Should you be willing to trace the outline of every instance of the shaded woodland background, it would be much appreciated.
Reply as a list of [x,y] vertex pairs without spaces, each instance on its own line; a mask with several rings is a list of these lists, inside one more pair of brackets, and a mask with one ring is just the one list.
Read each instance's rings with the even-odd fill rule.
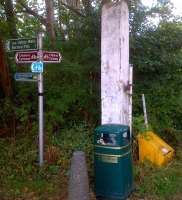
[[[100,17],[102,2],[95,0],[47,0],[41,2],[34,0],[30,1],[20,0],[0,0],[0,37],[3,44],[10,38],[33,37],[40,31],[45,32],[44,49],[60,51],[63,56],[63,60],[61,64],[53,65],[47,65],[45,72],[45,95],[46,99],[45,106],[46,111],[45,118],[47,122],[46,127],[50,132],[54,133],[60,128],[71,125],[75,123],[85,122],[89,127],[93,127],[99,123],[100,113]],[[182,107],[182,76],[182,41],[181,37],[182,29],[182,21],[181,17],[172,15],[172,5],[169,0],[162,1],[158,0],[158,3],[151,8],[144,7],[139,0],[129,2],[130,14],[130,61],[134,66],[134,124],[136,132],[141,127],[143,118],[142,115],[141,93],[145,93],[146,97],[150,124],[154,129],[158,130],[174,129],[178,130],[182,129],[181,125]],[[15,72],[30,71],[28,66],[19,66],[15,64],[14,53],[4,53],[1,45],[1,63],[0,73],[1,81],[0,126],[3,128],[9,127],[9,123],[13,117],[15,125],[25,128],[34,124],[37,113],[37,105],[36,86],[32,84],[16,83],[13,78]]]
[[[101,11],[102,3],[98,0],[46,0],[41,2],[36,0],[0,0],[0,156],[0,199],[11,199],[66,199],[67,183],[69,175],[70,159],[73,151],[78,149],[86,152],[90,181],[93,186],[93,128],[100,123],[100,59]],[[137,160],[136,144],[134,140],[134,174],[137,189],[132,199],[142,198],[180,200],[182,192],[181,184],[182,180],[181,164],[182,156],[181,150],[182,140],[182,43],[182,16],[174,16],[172,10],[173,6],[169,0],[159,0],[150,8],[143,6],[140,0],[129,0],[130,16],[130,62],[134,67],[134,89],[133,102],[134,136],[145,130],[142,109],[141,94],[145,93],[150,127],[159,134],[171,145],[175,148],[176,154],[172,162],[165,169],[157,169],[149,165],[138,165]],[[16,65],[13,52],[6,52],[5,45],[9,38],[35,37],[39,31],[44,31],[44,49],[60,51],[63,57],[61,64],[46,64],[44,74],[45,88],[45,166],[40,170],[37,165],[38,153],[38,110],[37,85],[33,83],[15,82],[14,77],[15,72],[30,72],[30,65]]]

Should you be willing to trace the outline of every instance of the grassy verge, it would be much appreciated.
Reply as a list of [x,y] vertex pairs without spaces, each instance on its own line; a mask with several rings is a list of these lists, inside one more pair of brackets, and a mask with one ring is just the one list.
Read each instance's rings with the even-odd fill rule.
[[133,195],[133,199],[143,198],[144,199],[159,200],[157,199],[164,200],[171,200],[173,199],[180,200],[182,196],[182,152],[181,148],[177,148],[175,158],[166,166],[161,168],[157,168],[153,166],[149,163],[147,162],[143,164],[136,163],[134,167],[134,171],[136,186],[136,190]]
[[19,197],[27,199],[45,199],[46,196],[47,200],[49,197],[59,195],[58,193],[60,192],[59,188],[61,185],[60,179],[58,177],[61,172],[58,167],[57,170],[52,170],[51,166],[46,164],[42,169],[39,169],[37,162],[37,147],[36,142],[31,139],[27,136],[22,136],[25,138],[20,138],[15,140],[13,139],[0,139],[0,156],[1,154],[0,161],[0,199],[14,199]]
[[[93,174],[93,147],[92,134],[90,134],[85,126],[75,126],[69,129],[62,130],[56,136],[50,135],[46,137],[46,150],[54,147],[52,152],[48,151],[49,155],[46,157],[50,158],[56,153],[57,156],[54,160],[48,159],[43,168],[41,170],[38,166],[37,160],[38,156],[38,141],[37,134],[18,134],[16,138],[0,138],[0,199],[5,199],[12,200],[17,198],[20,200],[38,200],[65,199],[64,197],[67,193],[67,185],[69,174],[70,160],[73,150],[82,150],[86,152],[88,164],[89,174],[92,180]],[[155,168],[149,163],[139,164],[137,161],[134,165],[134,173],[136,186],[136,190],[130,198],[131,199],[141,199],[141,198],[149,200],[171,200],[173,199],[180,200],[182,193],[182,151],[180,147],[176,151],[176,156],[165,168]]]

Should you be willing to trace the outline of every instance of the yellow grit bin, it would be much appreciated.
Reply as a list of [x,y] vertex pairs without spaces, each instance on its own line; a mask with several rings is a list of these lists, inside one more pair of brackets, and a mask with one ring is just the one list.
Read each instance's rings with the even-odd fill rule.
[[174,149],[171,147],[159,137],[154,133],[152,131],[148,131],[143,134],[139,134],[137,137],[139,146],[139,159],[142,163],[144,160],[148,160],[150,161],[154,164],[161,167],[168,163],[172,158],[174,154]]

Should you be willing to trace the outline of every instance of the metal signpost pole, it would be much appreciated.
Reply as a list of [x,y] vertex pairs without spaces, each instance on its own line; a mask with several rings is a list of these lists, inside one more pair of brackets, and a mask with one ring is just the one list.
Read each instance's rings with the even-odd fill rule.
[[[38,78],[38,88],[39,104],[39,163],[40,167],[43,166],[44,159],[44,125],[43,108],[43,73],[39,73]],[[43,61],[43,57],[42,48],[43,44],[42,43],[42,33],[39,33],[38,36],[38,47],[39,49],[38,53],[38,57],[39,61]]]
[[[38,93],[39,109],[38,107],[39,113],[39,163],[40,167],[43,166],[44,160],[44,126],[43,95],[43,64],[46,63],[60,63],[62,59],[61,53],[57,52],[42,51],[43,45],[43,34],[39,33],[37,38],[29,38],[11,39],[7,44],[8,50],[10,51],[14,51],[16,52],[15,59],[17,64],[24,63],[31,63],[31,69],[32,73],[16,73],[15,76],[15,80],[18,81],[34,82],[38,81]],[[22,50],[34,50],[32,51],[28,51],[22,52]]]

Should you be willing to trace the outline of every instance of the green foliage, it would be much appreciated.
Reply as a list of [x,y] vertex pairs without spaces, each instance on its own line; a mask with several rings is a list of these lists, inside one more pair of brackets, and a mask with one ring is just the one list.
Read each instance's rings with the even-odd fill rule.
[[9,128],[10,126],[10,120],[14,119],[13,118],[14,108],[14,106],[12,102],[9,98],[4,98],[6,99],[1,99],[0,102],[0,128]]
[[182,131],[179,131],[171,128],[167,128],[163,130],[161,134],[162,136],[168,144],[172,145],[175,149],[182,144]]
[[[46,116],[47,120],[53,125],[53,131],[58,128],[67,125],[71,124],[75,122],[85,121],[89,126],[94,126],[98,120],[100,115],[99,112],[99,104],[100,102],[99,97],[100,71],[99,46],[98,44],[99,40],[98,25],[99,27],[98,19],[92,18],[94,19],[86,19],[81,21],[78,19],[73,25],[73,27],[69,27],[69,31],[75,34],[75,36],[71,35],[69,40],[64,42],[60,40],[57,40],[57,48],[61,53],[63,57],[61,64],[55,65],[48,65],[46,68],[45,79],[46,101],[46,110],[47,108]],[[47,42],[44,48],[49,48]],[[75,26],[78,22],[79,26]]]
[[91,121],[98,111],[91,108],[91,107],[95,101],[97,105],[97,94],[92,90],[96,90],[93,85],[92,80],[89,81],[86,66],[76,63],[65,60],[59,65],[54,65],[47,66],[45,77],[45,85],[46,95],[45,97],[46,119],[49,123],[53,125],[53,129],[57,127],[58,128],[64,125],[68,125],[74,122],[85,121],[88,123],[94,123]]
[[142,112],[140,98],[139,94],[146,93],[147,108],[149,117],[149,121],[154,129],[160,130],[168,127],[172,127],[178,129],[182,129],[180,121],[181,121],[181,91],[181,70],[182,64],[181,53],[182,41],[180,35],[182,31],[182,25],[179,23],[163,23],[165,24],[160,24],[158,28],[154,30],[149,30],[139,36],[136,41],[135,52],[132,56],[132,62],[134,63],[136,76],[135,81],[134,111],[137,113]]
[[147,131],[152,131],[152,129],[151,124],[150,126],[149,124],[147,129],[144,122],[144,118],[141,114],[140,116],[136,117],[133,118],[133,129],[134,133],[139,134],[140,133],[141,134],[146,132]]
[[[73,151],[81,150],[86,152],[89,174],[93,177],[93,147],[92,128],[99,122],[100,116],[100,12],[100,4],[96,4],[92,11],[92,15],[88,17],[79,17],[74,13],[62,6],[55,5],[57,10],[56,15],[56,50],[61,52],[63,59],[60,64],[45,64],[44,80],[45,100],[45,138],[46,146],[53,145],[59,148],[60,156],[57,162],[51,165],[45,164],[41,171],[37,165],[38,153],[37,149],[38,143],[38,116],[38,109],[37,85],[32,83],[13,82],[14,90],[13,100],[5,99],[0,99],[0,128],[9,128],[11,120],[16,119],[17,137],[9,139],[0,139],[0,198],[14,198],[19,197],[32,199],[36,196],[40,199],[45,199],[60,192],[60,188],[65,188],[69,173],[70,161]],[[182,180],[181,167],[181,151],[176,147],[181,144],[181,132],[175,129],[182,129],[181,121],[182,111],[182,41],[182,25],[180,20],[171,15],[171,8],[168,1],[160,1],[151,9],[143,6],[140,0],[130,2],[130,61],[134,66],[134,130],[136,134],[146,131],[143,116],[141,94],[145,93],[147,106],[148,118],[152,128],[161,134],[171,145],[175,146],[177,155],[172,164],[162,169],[156,169],[149,164],[141,165],[135,165],[135,174],[137,185],[136,197],[148,197],[154,199],[170,199],[174,196],[182,193],[180,185]],[[16,18],[19,37],[35,37],[37,32],[44,29],[38,19],[23,12],[21,5],[15,2]],[[0,3],[0,35],[7,39],[11,34],[6,19],[3,5]],[[25,65],[18,68],[14,61],[14,54],[10,53],[8,61],[12,75],[17,72],[30,70]],[[44,10],[36,6],[38,1],[29,1],[29,6],[38,10],[44,17]],[[45,32],[44,50],[50,50],[51,42]],[[159,15],[160,24],[155,24],[150,20]]]
[[40,199],[46,199],[50,196],[53,198],[57,194],[64,193],[63,188],[67,186],[67,178],[70,166],[70,161],[73,151],[77,150],[81,150],[86,152],[88,163],[89,168],[89,172],[92,172],[93,150],[92,136],[90,136],[89,132],[85,125],[76,126],[76,125],[69,129],[60,130],[58,134],[53,136],[46,136],[46,147],[51,144],[55,146],[60,149],[60,155],[58,161],[54,165],[50,165],[45,162],[44,166],[40,169],[37,162],[38,158],[38,151],[37,146],[38,142],[37,133],[32,133],[32,131],[21,134],[9,140],[7,139],[0,139],[0,156],[1,154],[0,163],[0,198],[16,198],[18,197],[27,198],[31,195],[30,199],[33,199],[33,197]]
[[36,115],[38,114],[38,110],[37,99],[38,101],[37,94],[37,87],[34,83],[30,83],[16,82],[15,83],[16,98],[13,103],[14,107],[14,114],[18,125],[20,125],[23,129],[23,126],[26,130],[27,123],[32,122],[30,123],[34,123],[32,121],[36,119]]
[[[134,119],[139,119],[142,112],[143,114],[141,98],[141,94],[144,93],[146,97],[147,109],[149,121],[154,130],[158,132],[162,129],[169,127],[176,129],[182,129],[180,121],[181,121],[181,82],[181,70],[182,64],[181,53],[182,41],[180,36],[182,31],[182,25],[180,20],[172,14],[172,6],[169,0],[164,1],[159,1],[151,8],[147,8],[142,5],[140,1],[130,1],[130,25],[131,31],[130,38],[130,62],[135,66],[134,71]],[[159,24],[154,24],[152,20],[157,16],[160,18]]]
[[[9,139],[0,139],[0,156],[1,154],[0,163],[0,198],[28,198],[32,199],[34,198],[41,199],[56,198],[57,194],[63,194],[67,189],[67,182],[69,175],[70,161],[73,151],[80,150],[86,152],[88,168],[90,176],[92,179],[93,171],[93,136],[85,125],[81,124],[80,126],[76,125],[69,129],[61,129],[56,135],[46,136],[46,145],[45,150],[49,145],[53,145],[60,149],[60,155],[56,164],[49,164],[45,163],[44,167],[40,169],[37,164],[38,155],[37,146],[38,142],[37,133],[32,133],[20,134],[15,138]],[[182,155],[180,147],[176,149],[176,158],[171,161],[166,167],[160,168],[153,167],[150,163],[144,163],[142,166],[135,162],[134,169],[135,180],[136,186],[136,190],[130,199],[141,198],[158,199],[162,200],[171,199],[178,199],[182,191],[180,185],[182,178],[181,167]]]
[[[88,129],[85,125],[81,125],[77,126],[75,124],[72,128],[68,129],[60,130],[58,134],[57,135],[52,137],[52,144],[57,146],[60,147],[61,153],[61,154],[60,158],[58,162],[63,168],[63,169],[68,167],[67,164],[69,162],[73,152],[76,151],[84,151],[86,154],[90,173],[92,172],[93,158],[93,135],[89,133]],[[66,167],[65,165],[65,161],[67,161],[66,163]]]
[[157,168],[152,166],[151,163],[144,163],[143,165],[139,165],[135,167],[135,175],[137,184],[136,191],[137,191],[134,196],[136,195],[138,197],[143,197],[151,199],[158,199],[162,200],[171,199],[178,199],[182,191],[182,187],[179,187],[180,183],[182,180],[182,174],[180,169],[181,167],[181,162],[179,159],[181,159],[181,151],[177,150],[177,155],[178,153],[180,158],[177,159],[179,160],[173,160],[171,164],[170,162],[169,165],[163,168]]

